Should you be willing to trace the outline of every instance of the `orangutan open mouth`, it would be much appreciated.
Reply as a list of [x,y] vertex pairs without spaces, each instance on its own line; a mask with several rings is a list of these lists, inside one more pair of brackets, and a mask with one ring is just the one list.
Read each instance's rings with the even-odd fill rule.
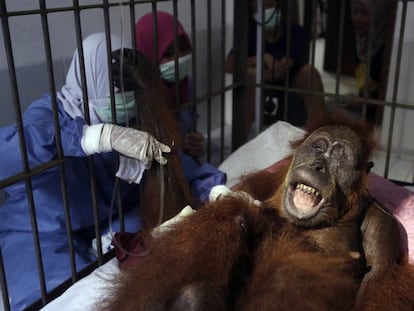
[[324,201],[319,191],[315,188],[311,186],[302,183],[298,183],[290,187],[288,195],[288,201],[287,208],[289,212],[294,214],[297,217],[301,219],[304,218],[308,218],[314,216],[319,211],[322,206]]

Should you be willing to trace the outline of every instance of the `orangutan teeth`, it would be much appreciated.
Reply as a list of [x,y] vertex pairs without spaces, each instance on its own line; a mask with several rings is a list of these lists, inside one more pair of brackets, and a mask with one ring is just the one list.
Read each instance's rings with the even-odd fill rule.
[[295,188],[304,192],[312,195],[318,197],[320,196],[319,192],[314,188],[310,186],[308,186],[304,184],[297,184]]

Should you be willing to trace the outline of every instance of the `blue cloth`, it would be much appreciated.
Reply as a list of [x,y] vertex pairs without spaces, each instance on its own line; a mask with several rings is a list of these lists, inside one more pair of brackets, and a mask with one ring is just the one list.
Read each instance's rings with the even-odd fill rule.
[[184,176],[189,183],[192,193],[202,202],[207,202],[210,191],[213,186],[218,185],[224,185],[227,180],[227,175],[210,164],[206,162],[201,164],[199,163],[193,158],[184,153],[180,155],[180,158],[183,170]]
[[[38,275],[38,267],[36,261],[35,248],[31,232],[17,232],[0,233],[0,245],[2,250],[4,263],[6,268],[6,275],[8,286],[11,308],[13,310],[22,310],[41,297]],[[62,283],[65,280],[71,278],[71,273],[69,251],[66,234],[40,234],[41,247],[42,251],[42,258],[46,280],[47,290],[51,290]],[[76,267],[78,270],[82,269],[94,259],[92,256],[88,256],[88,243],[82,239],[74,239]]]
[[[1,249],[4,260],[7,280],[13,310],[20,310],[40,297],[40,286],[36,265],[26,186],[24,181],[15,183],[4,189],[6,193],[6,200],[0,208],[0,223]],[[75,254],[78,270],[95,259],[89,255],[91,239],[95,237],[92,229],[93,223],[92,197],[88,161],[81,147],[82,127],[86,122],[81,118],[71,119],[59,103],[58,110],[61,138],[64,155],[72,158],[64,164],[65,180],[72,227],[75,237]],[[59,167],[54,167],[33,176],[31,180],[37,223],[41,238],[41,250],[45,269],[48,291],[71,276],[68,245],[66,236],[65,221]],[[24,132],[30,169],[57,158],[55,134],[50,95],[44,97],[32,103],[23,115]],[[93,155],[93,163],[95,178],[96,195],[100,218],[105,226],[107,222],[115,181],[116,165],[113,153]],[[1,144],[0,179],[4,179],[23,171],[18,135],[16,126],[12,125],[0,129],[0,140]],[[125,208],[138,205],[139,199],[135,190],[137,186],[121,182],[121,194]]]
[[[72,157],[64,166],[68,205],[71,212],[72,229],[77,230],[86,228],[93,225],[92,199],[88,161],[81,147],[82,127],[86,122],[80,118],[73,120],[66,114],[61,105],[58,105],[59,113],[60,131],[63,151],[65,157]],[[23,116],[24,132],[30,169],[57,158],[53,118],[49,95],[45,95],[43,98],[32,103]],[[48,233],[65,233],[65,221],[59,167],[54,167],[33,176],[31,180],[33,191],[33,198],[35,203],[39,232]],[[18,182],[4,189],[6,193],[6,201],[0,210],[0,216],[2,220],[0,224],[0,232],[15,231],[32,231],[28,215],[29,205],[26,195],[25,182]],[[107,218],[115,182],[115,163],[114,154],[110,153],[93,155],[93,163],[96,185],[97,202],[102,220]],[[23,171],[19,141],[16,125],[0,128],[0,138],[1,146],[0,155],[2,159],[0,166],[0,180],[19,173]],[[123,190],[121,195],[125,199],[133,185],[123,182],[121,188]]]
[[183,136],[186,134],[191,132],[195,130],[198,117],[197,113],[193,107],[191,107],[180,110],[178,119],[181,132]]
[[[0,244],[5,266],[7,283],[11,301],[12,310],[21,310],[40,298],[40,286],[36,263],[28,200],[25,181],[21,181],[13,184],[4,189],[6,193],[6,200],[0,208]],[[82,128],[85,122],[82,118],[71,119],[58,101],[58,113],[62,145],[64,156],[71,158],[63,165],[68,205],[74,237],[75,255],[78,270],[95,260],[90,254],[91,241],[94,237],[93,224],[92,195],[90,181],[89,161],[81,147]],[[68,244],[66,235],[65,218],[59,168],[55,167],[34,175],[31,179],[38,231],[41,239],[41,250],[46,276],[47,289],[50,290],[71,276]],[[23,115],[23,123],[29,166],[32,168],[57,158],[56,141],[50,95],[47,95],[31,104]],[[114,153],[95,154],[92,158],[97,202],[103,232],[107,231],[108,218],[115,182],[116,171]],[[15,125],[0,128],[0,181],[23,171],[18,132]],[[225,174],[208,165],[200,165],[192,158],[184,156],[181,160],[193,192],[204,201],[214,183],[225,183]],[[126,209],[139,206],[137,185],[121,181],[120,186],[123,205]],[[128,217],[127,223],[137,223],[135,228],[127,227],[130,232],[139,231],[141,219],[136,213],[132,213],[133,217]],[[119,230],[115,225],[115,218],[113,231]]]
[[[223,172],[219,170],[214,166],[206,162],[204,163],[199,163],[198,160],[184,153],[180,153],[180,159],[183,170],[184,176],[189,183],[193,195],[203,203],[208,201],[208,198],[211,188],[216,185],[224,185],[227,180],[227,175]],[[198,119],[198,115],[194,107],[188,107],[179,111],[178,121],[180,126],[181,133],[184,137],[188,133],[195,131]],[[190,93],[189,98],[192,96]]]
[[[224,185],[227,180],[227,175],[223,172],[219,170],[214,166],[208,163],[200,163],[192,157],[184,153],[180,153],[180,159],[183,170],[184,176],[189,183],[193,195],[201,201],[199,202],[207,202],[211,188],[216,185]],[[179,116],[179,122],[182,134],[183,135],[195,130],[198,117],[194,108],[190,107],[191,108],[181,109]]]

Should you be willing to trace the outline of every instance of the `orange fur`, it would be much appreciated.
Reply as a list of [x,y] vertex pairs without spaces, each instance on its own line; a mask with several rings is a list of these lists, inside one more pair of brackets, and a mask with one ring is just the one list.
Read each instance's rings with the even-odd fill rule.
[[[141,263],[122,272],[120,279],[115,281],[115,287],[112,291],[112,298],[103,310],[166,310],[170,300],[187,293],[183,289],[201,286],[206,292],[207,300],[215,300],[213,310],[226,310],[228,294],[237,297],[235,293],[242,289],[243,285],[242,276],[247,273],[256,242],[262,233],[269,230],[269,224],[259,208],[252,204],[248,204],[241,199],[226,198],[213,204],[208,205],[188,217],[169,231],[152,241],[148,254]],[[233,283],[231,275],[241,280]]]
[[381,277],[370,280],[366,287],[360,304],[355,310],[358,311],[386,311],[390,310],[407,311],[412,311],[414,308],[414,266],[407,263],[400,265],[395,264],[384,274]]
[[[149,229],[174,216],[186,205],[192,205],[195,209],[199,204],[192,195],[188,183],[184,177],[180,161],[178,155],[178,151],[181,145],[181,136],[178,122],[174,116],[174,113],[169,105],[168,94],[165,86],[159,77],[158,70],[142,55],[136,51],[138,59],[137,65],[133,65],[129,68],[132,72],[138,88],[136,95],[139,104],[138,111],[139,120],[138,124],[139,128],[148,132],[161,142],[168,145],[172,148],[172,152],[165,155],[169,163],[161,168],[157,163],[153,163],[151,169],[146,171],[144,177],[142,184],[140,211],[143,219],[143,228]],[[164,186],[164,193],[160,190]],[[162,204],[161,197],[163,193],[162,199],[164,203]]]
[[[351,192],[347,197],[344,208],[347,212],[338,220],[325,218],[331,227],[323,228],[304,228],[303,234],[316,243],[328,258],[339,256],[344,260],[353,248],[365,239],[369,253],[369,263],[374,267],[366,267],[372,269],[375,276],[372,280],[368,277],[363,280],[359,295],[360,301],[364,302],[358,310],[406,310],[414,310],[413,294],[414,280],[413,267],[407,264],[406,259],[405,242],[397,231],[398,222],[393,216],[383,212],[367,189],[367,176],[369,169],[368,161],[375,149],[376,143],[372,136],[372,127],[360,121],[349,121],[339,113],[335,113],[331,116],[324,116],[323,120],[308,125],[309,134],[291,144],[294,149],[301,145],[310,134],[317,128],[329,125],[336,125],[347,126],[357,133],[362,143],[361,160],[363,173],[360,179],[352,185]],[[254,197],[265,200],[264,205],[275,208],[281,217],[286,217],[283,207],[283,193],[286,187],[285,179],[290,169],[290,163],[286,163],[275,172],[260,172],[245,177],[237,189],[249,192]],[[280,260],[277,256],[273,259],[268,259],[272,255],[267,255],[266,259],[256,264],[256,269],[253,278],[257,277],[259,281],[251,287],[254,293],[247,299],[247,303],[253,305],[251,309],[270,310],[272,305],[275,309],[285,310],[283,306],[276,306],[270,297],[295,286],[295,282],[290,283],[286,282],[282,289],[273,284],[272,278],[277,279],[277,273],[270,272],[278,266],[272,262]],[[291,306],[301,306],[298,296],[289,292],[281,302],[287,306],[286,310],[295,309]],[[364,227],[369,227],[367,237],[362,237],[360,226],[369,209],[369,220],[364,222]],[[325,311],[326,302],[319,300],[318,296],[313,295],[315,310],[319,307]],[[349,273],[357,276],[365,271],[356,260],[354,268]],[[323,280],[315,276],[311,278],[314,282],[313,287]],[[314,272],[319,271],[310,264],[304,268]],[[296,309],[311,309],[312,302],[307,301],[308,308],[303,306]],[[344,263],[339,260],[337,265],[329,267],[340,268]],[[387,267],[390,263],[394,263],[389,274]],[[256,295],[263,295],[262,299],[256,299]],[[262,276],[255,276],[260,270]],[[269,265],[269,268],[262,268],[263,265]],[[347,304],[347,310],[353,309]],[[290,253],[286,252],[288,259]],[[322,266],[324,260],[320,259]],[[363,257],[362,247],[360,251]],[[263,281],[267,277],[268,282]],[[307,285],[303,284],[305,290]]]
[[256,257],[255,270],[247,294],[240,303],[238,310],[248,311],[259,310],[265,311],[270,310],[306,310],[310,311],[329,310],[350,310],[354,301],[358,287],[350,273],[343,268],[347,263],[342,257],[329,256],[316,252],[307,250],[301,237],[287,230],[276,237],[269,236],[261,245]]
[[[381,210],[365,188],[365,166],[374,147],[374,143],[364,125],[352,123],[351,127],[362,138],[362,177],[343,202],[346,206],[338,206],[343,212],[338,219],[327,211],[322,212],[326,222],[313,227],[312,223],[302,226],[294,224],[284,210],[283,193],[287,185],[290,163],[280,166],[278,171],[263,171],[245,177],[235,189],[248,192],[255,198],[263,201],[260,208],[235,196],[225,197],[216,202],[208,204],[165,233],[152,241],[148,254],[141,264],[123,271],[100,310],[198,310],[242,310],[356,310],[414,310],[414,269],[405,260],[404,244],[400,238],[396,219]],[[336,117],[332,119],[325,119],[322,125],[333,124],[349,125]],[[354,309],[355,298],[360,304]],[[364,276],[367,268],[372,270]],[[369,261],[370,267],[364,266]]]

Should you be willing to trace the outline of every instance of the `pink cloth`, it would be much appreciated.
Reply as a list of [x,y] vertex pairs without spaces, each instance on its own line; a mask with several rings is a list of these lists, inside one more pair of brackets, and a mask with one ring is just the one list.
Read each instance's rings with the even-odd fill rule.
[[[159,63],[168,47],[174,43],[174,17],[169,13],[161,11],[157,11],[157,36],[158,52],[157,59],[154,47],[154,17],[153,13],[146,14],[139,19],[136,24],[136,48],[147,57],[154,62],[156,61]],[[187,77],[180,81],[179,86],[180,101],[178,105],[184,104],[188,100],[189,94],[189,78]],[[183,36],[191,48],[191,42],[181,23],[177,19],[177,36]],[[165,82],[168,87],[170,93],[170,97],[173,104],[175,101],[175,84]]]
[[402,224],[407,232],[409,254],[410,262],[414,262],[414,240],[414,193],[400,186],[399,186],[384,178],[374,174],[369,174],[369,188],[373,196],[380,202],[390,211],[391,211]]

